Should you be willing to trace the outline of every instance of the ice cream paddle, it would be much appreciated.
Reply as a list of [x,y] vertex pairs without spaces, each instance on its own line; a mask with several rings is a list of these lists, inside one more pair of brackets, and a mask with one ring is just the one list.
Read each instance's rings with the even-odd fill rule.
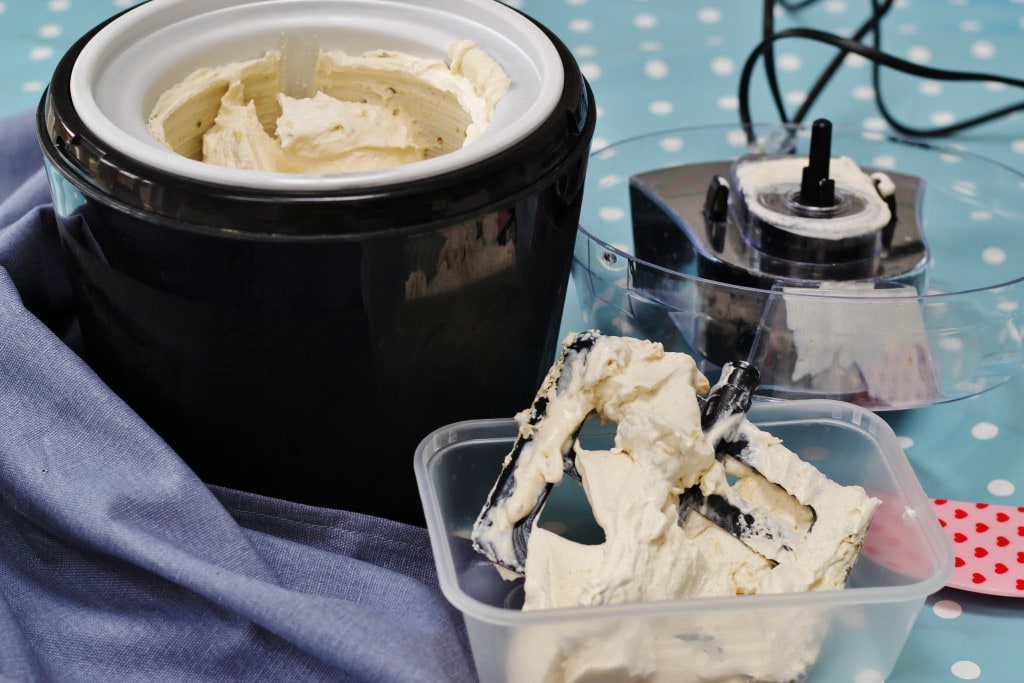
[[955,557],[954,571],[948,587],[1000,596],[1024,598],[1024,507],[952,500],[938,498],[932,500],[934,511],[953,545]]

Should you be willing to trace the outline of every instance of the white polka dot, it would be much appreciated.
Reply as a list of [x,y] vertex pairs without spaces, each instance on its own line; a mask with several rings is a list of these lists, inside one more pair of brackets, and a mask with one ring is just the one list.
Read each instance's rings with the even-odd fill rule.
[[714,24],[720,22],[722,15],[720,9],[715,7],[705,7],[698,10],[697,17],[699,22],[706,24]]
[[942,84],[936,81],[932,81],[925,81],[919,84],[918,90],[922,95],[931,96],[937,96],[943,94],[943,89]]
[[602,207],[599,211],[599,215],[602,220],[609,221],[618,221],[625,217],[625,211],[619,207]]
[[959,27],[961,31],[969,33],[975,33],[981,30],[981,25],[979,21],[975,19],[966,19],[960,22]]
[[709,47],[717,47],[727,43],[724,37],[720,35],[711,35],[706,37],[705,41],[705,45]]
[[[133,5],[137,0],[114,0],[113,4],[117,7],[127,7]],[[522,3],[522,0],[512,0],[512,2],[505,3],[513,7],[521,7]]]
[[981,422],[973,426],[970,433],[975,439],[982,440],[989,440],[996,437],[999,432],[999,428],[994,424],[987,422]]
[[868,130],[878,131],[885,130],[888,126],[887,122],[882,117],[870,117],[864,120],[863,127]]
[[42,91],[44,87],[44,82],[36,80],[28,81],[22,83],[21,87],[21,91],[25,93],[33,93]]
[[0,2],[0,14],[3,14],[6,10],[6,4],[2,2]]
[[959,155],[950,153],[940,153],[939,157],[942,162],[949,164],[953,164],[960,163],[963,159],[963,157]]
[[577,6],[586,4],[587,0],[566,0],[567,4],[572,5],[577,5]]
[[978,678],[981,674],[981,669],[977,664],[968,660],[961,660],[953,664],[950,668],[951,673],[956,677],[963,680],[973,680]]
[[961,180],[953,183],[952,188],[956,193],[967,196],[976,196],[977,192],[977,184],[968,180]]
[[1016,301],[1006,300],[1004,301],[1000,301],[997,305],[998,310],[1009,313],[1015,312],[1019,309],[1019,305]]
[[829,0],[825,5],[826,12],[834,14],[840,14],[847,11],[847,4],[842,0]]
[[859,68],[864,66],[869,62],[866,58],[858,54],[850,53],[845,56],[843,61],[845,66],[851,68]]
[[911,437],[903,436],[899,436],[897,439],[901,449],[906,450],[910,449],[914,446],[914,442]]
[[964,343],[962,339],[958,337],[943,337],[937,341],[937,346],[942,350],[951,353],[958,353],[964,350]]
[[987,491],[994,496],[1005,497],[1011,496],[1015,493],[1016,489],[1015,485],[1010,481],[1002,479],[994,479],[987,484]]
[[794,72],[799,70],[802,66],[802,61],[798,55],[791,53],[785,53],[777,56],[776,61],[776,65],[780,70],[788,72]]
[[975,210],[970,213],[970,220],[978,222],[991,220],[993,216],[992,211],[984,209],[978,209],[980,210]]
[[925,46],[913,46],[908,50],[907,55],[908,60],[919,64],[923,64],[931,61],[932,57],[931,50]]
[[52,47],[48,46],[36,46],[31,49],[29,53],[29,59],[33,61],[40,61],[48,59],[53,55],[54,51]]
[[610,142],[606,139],[598,137],[594,137],[592,141],[591,146],[591,152],[597,152],[603,150],[609,146]]
[[49,0],[47,4],[48,10],[52,12],[60,12],[65,11],[69,8],[71,4],[70,0]]
[[736,68],[734,61],[728,57],[717,57],[711,61],[711,70],[715,75],[722,76],[727,76],[733,74]]
[[862,85],[854,88],[853,93],[854,100],[869,101],[874,99],[876,90],[872,86]]
[[41,38],[54,38],[60,36],[62,33],[62,26],[58,24],[45,24],[40,27],[38,34]]
[[790,91],[785,94],[784,98],[787,103],[794,105],[801,105],[807,100],[807,93],[803,91]]
[[671,114],[674,110],[674,106],[671,102],[663,100],[658,100],[650,103],[648,109],[652,114],[661,116]]
[[993,265],[999,265],[1005,263],[1007,259],[1007,254],[1001,247],[986,247],[982,253],[982,259],[986,264]]
[[732,130],[728,132],[726,137],[727,143],[730,147],[746,147],[748,143],[747,135],[741,128],[736,130]]
[[857,672],[854,676],[853,683],[884,683],[885,677],[878,671],[870,669],[865,669]]
[[897,31],[900,35],[914,35],[918,34],[919,30],[917,25],[907,23],[903,23],[898,26]]
[[1005,83],[994,81],[987,81],[983,82],[983,88],[984,88],[992,92],[1000,92],[1006,90],[1009,86]]
[[601,74],[601,69],[598,64],[591,62],[584,62],[580,64],[580,72],[590,81],[595,81],[599,79]]
[[623,176],[615,174],[608,174],[599,178],[597,183],[599,187],[606,188],[620,186],[624,181]]
[[1024,138],[1020,138],[1012,141],[1011,144],[1011,150],[1015,153],[1024,154]]
[[665,152],[677,152],[683,149],[684,145],[684,141],[683,138],[676,136],[669,136],[671,137],[666,137],[659,140],[659,145]]
[[894,155],[883,154],[876,156],[873,160],[874,165],[881,168],[894,169],[898,163]]
[[717,102],[719,108],[724,110],[731,111],[737,110],[739,105],[739,98],[735,95],[724,95],[719,98]]
[[930,117],[931,122],[935,125],[940,126],[947,126],[955,122],[955,117],[953,113],[948,111],[935,111]]
[[579,18],[569,21],[569,30],[575,33],[585,33],[591,31],[593,27],[592,23],[589,19],[583,18]]
[[656,60],[650,60],[644,64],[644,74],[650,78],[657,79],[665,78],[668,75],[669,71],[668,65],[664,61],[655,59]]
[[996,48],[994,44],[989,41],[981,40],[982,41],[977,41],[971,45],[971,54],[978,59],[992,59],[996,54]]
[[940,618],[945,619],[956,619],[962,615],[962,608],[960,604],[952,600],[938,600],[933,607],[933,613]]
[[662,50],[663,47],[661,41],[645,41],[640,43],[639,48],[640,52],[654,52]]
[[641,14],[634,17],[633,24],[636,28],[647,29],[656,27],[658,22],[656,16],[651,14]]
[[596,55],[597,52],[595,47],[589,45],[577,46],[573,51],[576,56],[580,58],[590,58]]

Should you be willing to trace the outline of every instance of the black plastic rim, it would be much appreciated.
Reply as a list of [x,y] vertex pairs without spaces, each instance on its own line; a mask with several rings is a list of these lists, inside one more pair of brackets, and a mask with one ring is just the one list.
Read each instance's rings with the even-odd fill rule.
[[185,230],[271,239],[290,238],[330,238],[351,239],[385,231],[391,234],[466,219],[499,204],[509,204],[546,186],[566,166],[586,156],[595,123],[592,92],[570,51],[553,33],[530,18],[555,46],[564,67],[565,83],[561,97],[549,117],[532,134],[493,157],[432,178],[370,188],[323,193],[307,191],[271,191],[217,185],[184,177],[144,164],[105,145],[80,121],[70,96],[70,74],[84,46],[119,14],[94,28],[75,43],[61,59],[37,109],[37,135],[48,161],[86,195],[117,205],[132,213],[141,212],[157,222]]

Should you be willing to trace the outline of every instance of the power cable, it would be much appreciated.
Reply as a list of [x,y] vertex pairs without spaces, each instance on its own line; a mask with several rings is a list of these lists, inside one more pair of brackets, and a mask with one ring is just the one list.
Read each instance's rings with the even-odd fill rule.
[[[794,28],[778,31],[774,29],[774,14],[777,6],[789,11],[796,11],[813,5],[820,0],[765,0],[762,7],[762,38],[749,55],[741,72],[738,101],[741,124],[751,144],[756,139],[750,112],[750,87],[754,68],[759,58],[764,58],[768,88],[782,124],[797,126],[803,122],[817,100],[850,53],[857,54],[872,62],[872,81],[875,103],[881,115],[895,131],[911,137],[934,137],[947,136],[1023,110],[1024,101],[998,108],[950,125],[927,128],[914,127],[900,122],[893,114],[882,93],[881,72],[883,67],[920,77],[943,81],[970,81],[991,82],[1024,88],[1024,80],[991,73],[954,71],[926,66],[908,61],[884,52],[881,47],[881,23],[893,5],[895,0],[871,0],[872,11],[868,19],[848,38],[810,28]],[[790,117],[786,110],[777,78],[774,55],[775,42],[788,39],[806,39],[836,47],[838,52],[814,82],[794,116]],[[872,45],[865,44],[864,39],[871,34]]]

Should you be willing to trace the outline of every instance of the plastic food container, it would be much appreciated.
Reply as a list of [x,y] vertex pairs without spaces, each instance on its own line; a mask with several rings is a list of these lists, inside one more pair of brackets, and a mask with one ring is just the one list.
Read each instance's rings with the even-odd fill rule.
[[[442,591],[464,616],[477,670],[482,682],[563,680],[563,669],[587,664],[595,680],[673,681],[738,680],[773,681],[805,680],[829,682],[883,680],[890,674],[926,597],[941,588],[952,575],[954,554],[890,426],[876,415],[853,404],[820,399],[755,404],[749,415],[759,426],[782,438],[787,446],[840,484],[859,484],[882,502],[845,590],[685,600],[521,612],[522,581],[505,582],[490,563],[471,548],[470,530],[518,430],[511,419],[461,422],[441,428],[422,441],[415,456],[415,467]],[[541,522],[581,541],[589,534],[601,540],[580,487],[568,479],[553,490]],[[587,424],[581,437],[584,447],[598,447],[614,435],[614,425]]]
[[[87,362],[208,482],[292,500],[423,523],[408,459],[425,434],[452,421],[510,413],[529,401],[554,355],[577,229],[584,176],[595,119],[591,92],[570,52],[553,34],[523,14],[492,0],[177,0],[154,0],[129,9],[80,39],[60,62],[38,109],[38,129],[75,296]],[[469,145],[435,158],[380,171],[325,175],[261,173],[207,165],[166,150],[147,132],[145,122],[160,94],[196,69],[256,58],[278,48],[293,64],[313,60],[318,50],[396,50],[431,59],[445,58],[451,40],[473,40],[503,67],[513,84],[487,129]],[[354,458],[373,473],[354,477]],[[288,67],[293,89],[308,86]]]

